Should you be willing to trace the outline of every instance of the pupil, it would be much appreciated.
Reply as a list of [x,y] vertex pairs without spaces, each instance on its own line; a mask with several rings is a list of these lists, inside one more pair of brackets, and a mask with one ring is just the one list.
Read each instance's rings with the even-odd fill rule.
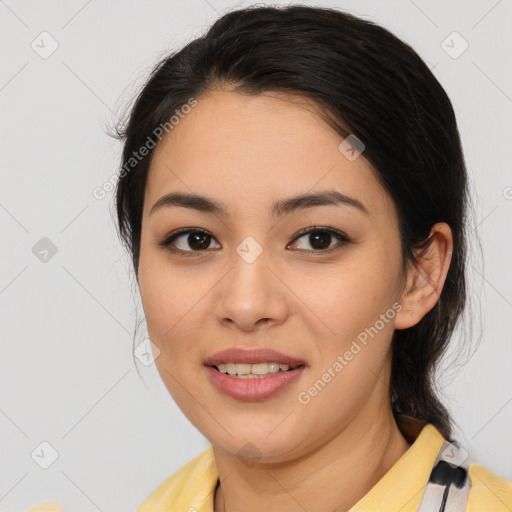
[[327,233],[316,233],[310,235],[310,242],[313,247],[315,247],[315,243],[312,243],[311,240],[312,239],[320,240],[320,247],[316,248],[322,249],[327,248],[330,244],[330,243],[329,239],[331,235]]
[[[209,235],[205,233],[191,233],[188,238],[189,243],[190,247],[194,248],[195,249],[204,249],[208,247],[209,245]],[[208,243],[207,242],[205,247],[205,239],[207,239]],[[195,242],[200,241],[197,243]]]

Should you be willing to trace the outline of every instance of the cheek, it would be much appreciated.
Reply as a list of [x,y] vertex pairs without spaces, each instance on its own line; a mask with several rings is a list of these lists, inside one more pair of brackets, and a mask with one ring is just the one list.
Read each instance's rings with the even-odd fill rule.
[[394,292],[399,274],[399,256],[394,247],[382,247],[346,256],[341,264],[322,271],[320,267],[313,273],[308,273],[308,280],[302,280],[297,294],[317,316],[315,323],[320,327],[312,336],[318,340],[316,368],[308,385],[313,385],[317,379],[328,383],[313,401],[312,408],[320,410],[336,403],[337,421],[351,416],[361,403],[365,403],[376,386],[385,379],[380,375],[389,361],[390,354],[389,349],[394,327],[394,318],[396,313]]
[[193,280],[182,273],[169,271],[169,266],[162,262],[161,255],[150,250],[141,253],[139,268],[139,283],[142,302],[149,336],[160,352],[155,361],[157,369],[166,388],[182,411],[194,422],[199,411],[194,401],[190,401],[191,397],[200,396],[199,381],[199,372],[203,369],[199,364],[197,349],[190,341],[197,338],[202,329],[192,328],[201,324],[197,317],[204,314],[201,298],[207,290],[202,290],[205,280],[199,281]]
[[161,364],[174,371],[180,371],[180,361],[191,361],[190,371],[197,367],[198,357],[197,348],[190,340],[196,340],[205,335],[204,319],[211,314],[211,300],[208,295],[213,290],[218,277],[206,269],[200,270],[198,266],[193,270],[178,269],[169,264],[164,251],[150,248],[141,251],[139,267],[139,283],[141,298],[149,336],[161,351],[157,365]]
[[183,302],[180,298],[184,292],[178,286],[175,279],[167,272],[162,264],[160,255],[154,249],[141,246],[141,252],[139,264],[139,288],[149,336],[153,343],[157,345],[161,352],[157,365],[166,357],[170,348],[166,338],[172,339],[173,331],[184,313],[181,309]]
[[187,309],[188,299],[193,286],[189,279],[187,284],[181,273],[171,271],[171,267],[166,261],[165,249],[153,247],[146,242],[141,244],[141,250],[139,264],[139,286],[143,307],[149,330],[156,337],[161,337],[165,332],[170,330],[185,314]]
[[[394,330],[393,321],[396,311],[393,307],[397,274],[390,272],[390,268],[396,268],[392,259],[382,253],[383,257],[359,255],[325,274],[309,275],[307,281],[303,281],[297,294],[317,316],[315,322],[318,327],[317,333],[313,332],[313,339],[317,339],[314,370],[302,390],[312,400],[306,407],[315,418],[326,410],[332,411],[332,424],[338,428],[356,415],[362,403],[367,403],[375,389],[380,388],[386,380],[382,372],[390,360],[390,341]],[[317,286],[312,286],[315,281]]]
[[394,293],[399,275],[398,260],[392,251],[355,251],[337,265],[313,267],[299,279],[294,278],[294,291],[317,316],[317,321],[324,325],[322,329],[326,339],[349,341],[366,328],[374,324],[377,319],[391,307],[394,301]]

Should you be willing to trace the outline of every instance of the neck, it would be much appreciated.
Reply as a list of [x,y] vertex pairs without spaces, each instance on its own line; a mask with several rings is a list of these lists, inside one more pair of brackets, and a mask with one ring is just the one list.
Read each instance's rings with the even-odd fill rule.
[[213,446],[221,483],[216,490],[214,498],[214,512],[233,512],[241,509],[247,512],[287,510],[292,506],[313,512],[339,512],[349,510],[385,475],[410,446],[398,428],[390,408],[385,414],[361,414],[346,428],[313,452],[294,460],[276,464],[257,464],[249,469],[236,458]]

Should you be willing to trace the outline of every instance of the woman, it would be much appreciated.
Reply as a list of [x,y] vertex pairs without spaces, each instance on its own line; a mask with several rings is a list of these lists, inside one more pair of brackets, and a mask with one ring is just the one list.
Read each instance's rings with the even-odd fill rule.
[[466,215],[468,192],[466,171],[454,113],[448,96],[419,56],[407,45],[380,26],[334,9],[293,6],[235,10],[221,17],[206,34],[157,64],[118,135],[124,140],[123,160],[116,193],[120,237],[130,249],[158,371],[171,395],[186,416],[212,445],[165,481],[143,503],[138,512],[294,510],[321,511],[512,511],[512,484],[469,460],[465,449],[451,442],[452,418],[436,395],[432,376],[465,306]]

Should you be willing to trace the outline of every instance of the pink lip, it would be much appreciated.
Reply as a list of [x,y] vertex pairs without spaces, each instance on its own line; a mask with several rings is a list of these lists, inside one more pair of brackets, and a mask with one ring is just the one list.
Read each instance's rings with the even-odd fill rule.
[[242,363],[253,364],[265,362],[274,362],[291,366],[307,365],[305,361],[289,356],[268,348],[254,348],[250,349],[230,348],[217,353],[205,360],[203,364],[210,367],[232,362],[235,363]]
[[[306,366],[301,366],[293,370],[285,371],[280,371],[274,374],[264,377],[251,379],[244,379],[231,376],[220,372],[215,367],[207,367],[212,382],[215,387],[225,394],[235,399],[242,400],[261,400],[273,396],[299,378],[304,370]],[[271,360],[275,362],[279,361]]]

